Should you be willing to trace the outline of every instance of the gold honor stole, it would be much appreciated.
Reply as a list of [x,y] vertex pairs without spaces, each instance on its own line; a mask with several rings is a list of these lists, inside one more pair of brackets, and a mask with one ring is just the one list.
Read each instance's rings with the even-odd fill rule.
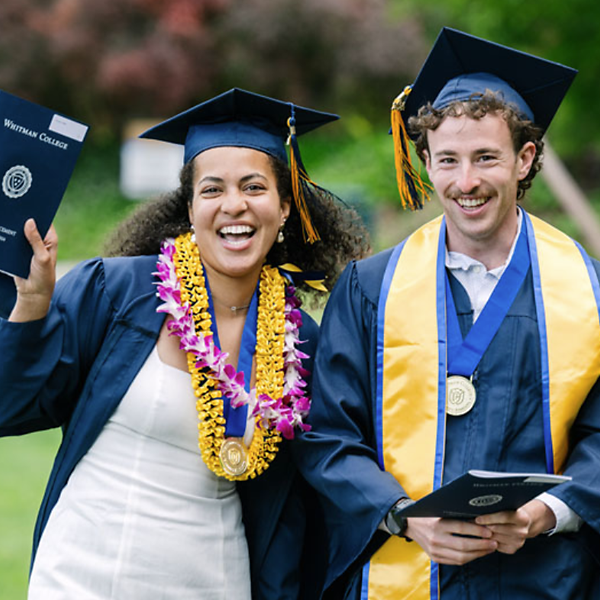
[[[412,499],[419,499],[440,486],[444,462],[446,383],[445,224],[442,216],[419,229],[393,251],[383,279],[378,314],[377,380],[378,395],[376,421],[379,466],[394,475]],[[542,221],[523,212],[522,228],[526,226],[540,336],[542,395],[547,472],[562,472],[568,451],[568,433],[581,406],[600,373],[600,287],[590,259],[576,242]],[[416,543],[392,536],[375,554],[363,570],[362,600],[422,600],[439,598],[438,567]]]

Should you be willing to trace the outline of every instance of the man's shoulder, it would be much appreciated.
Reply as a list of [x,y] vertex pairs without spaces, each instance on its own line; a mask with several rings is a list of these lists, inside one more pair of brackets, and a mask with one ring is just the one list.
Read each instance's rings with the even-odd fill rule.
[[377,304],[382,283],[383,278],[391,256],[396,247],[391,247],[354,263],[352,266],[355,283],[364,295],[372,302]]

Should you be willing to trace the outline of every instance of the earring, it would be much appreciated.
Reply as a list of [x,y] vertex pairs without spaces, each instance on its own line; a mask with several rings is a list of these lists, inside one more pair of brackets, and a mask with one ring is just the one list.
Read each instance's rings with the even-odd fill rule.
[[196,242],[195,230],[193,224],[190,224],[191,236],[190,241],[195,244]]
[[285,239],[284,232],[283,234],[283,229],[285,225],[286,219],[284,218],[281,226],[278,232],[276,241],[278,242],[276,243],[282,243]]

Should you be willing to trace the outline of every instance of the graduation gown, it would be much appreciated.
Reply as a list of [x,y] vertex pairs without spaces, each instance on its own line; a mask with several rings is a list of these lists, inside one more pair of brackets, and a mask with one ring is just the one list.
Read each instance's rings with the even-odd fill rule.
[[[383,275],[393,250],[389,250],[348,267],[335,288],[323,318],[313,384],[312,431],[305,433],[296,445],[296,459],[309,482],[320,492],[328,524],[330,558],[328,575],[329,597],[361,599],[361,566],[388,537],[377,528],[393,504],[405,494],[401,484],[378,466],[376,444],[377,335],[378,305]],[[531,597],[555,599],[600,597],[600,385],[596,383],[579,413],[570,433],[570,452],[565,471],[574,480],[551,491],[586,521],[579,532],[531,538],[514,556],[495,553],[462,567],[440,566],[441,599],[498,599]],[[530,269],[505,319],[481,361],[474,377],[478,395],[476,406],[466,416],[448,417],[443,482],[450,481],[469,469],[534,472],[546,472],[546,466],[542,420],[539,336]],[[466,292],[452,276],[451,284],[463,337],[472,325],[472,312]],[[600,264],[594,261],[594,269],[600,274]]]
[[[13,323],[5,320],[14,304],[15,293],[13,279],[0,275],[0,345],[3,349],[0,365],[0,436],[17,435],[57,427],[63,429],[63,438],[50,476],[34,531],[33,557],[51,511],[77,463],[86,453],[117,406],[156,343],[165,315],[155,312],[159,304],[153,273],[156,268],[157,256],[142,256],[130,258],[94,259],[81,264],[58,281],[49,314],[43,319],[26,323]],[[277,456],[265,473],[258,478],[237,484],[250,554],[253,597],[261,599],[304,598],[312,600],[319,593],[324,563],[317,548],[304,543],[305,539],[317,539],[318,534],[307,530],[307,512],[316,518],[318,511],[312,508],[311,494],[291,462],[288,442],[283,441]],[[314,357],[319,328],[309,315],[303,314],[303,326],[300,332],[303,352]],[[312,358],[304,360],[306,368],[312,371]]]

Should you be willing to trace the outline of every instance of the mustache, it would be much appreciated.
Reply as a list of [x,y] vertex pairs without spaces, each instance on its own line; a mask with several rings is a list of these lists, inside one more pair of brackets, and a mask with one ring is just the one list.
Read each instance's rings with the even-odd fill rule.
[[485,198],[494,195],[494,190],[488,186],[482,185],[473,188],[469,190],[460,190],[459,188],[455,187],[450,188],[446,193],[446,197],[447,197],[453,200],[457,200],[460,198],[468,197],[475,198]]

